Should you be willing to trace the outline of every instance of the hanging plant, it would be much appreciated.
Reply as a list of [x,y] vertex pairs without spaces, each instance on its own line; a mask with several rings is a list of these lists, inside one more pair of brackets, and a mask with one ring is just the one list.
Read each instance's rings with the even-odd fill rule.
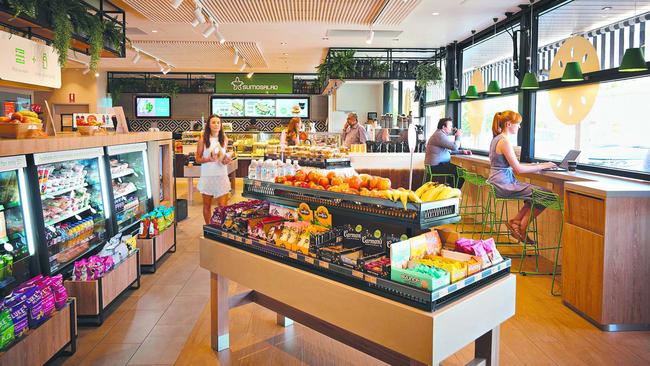
[[89,67],[92,72],[96,72],[98,64],[101,57],[101,53],[103,49],[104,43],[104,23],[100,21],[95,21],[89,33],[90,55]]
[[388,72],[390,69],[390,64],[387,62],[382,61],[381,58],[374,58],[372,59],[371,60],[371,68],[372,72],[371,73],[374,77],[383,78],[389,77],[388,76]]
[[112,20],[103,20],[103,34],[104,44],[107,45],[115,51],[119,51],[121,48],[123,37],[123,30],[116,21]]
[[172,98],[176,96],[180,91],[180,86],[175,82],[171,80],[164,79],[160,79],[160,88],[161,92],[170,95]]
[[7,5],[15,11],[13,18],[17,18],[23,13],[27,15],[32,18],[36,17],[36,10],[38,0],[7,0]]
[[53,46],[58,54],[58,62],[61,67],[63,67],[67,60],[67,54],[71,41],[73,30],[73,25],[67,12],[68,7],[65,0],[54,0],[50,2],[50,7],[52,22],[54,33]]
[[322,84],[329,79],[343,79],[352,75],[355,70],[354,50],[342,50],[333,52],[328,59],[316,67],[319,78],[318,79]]
[[435,84],[442,80],[442,73],[436,64],[430,63],[421,63],[415,68],[416,78],[416,85],[423,89],[431,82]]

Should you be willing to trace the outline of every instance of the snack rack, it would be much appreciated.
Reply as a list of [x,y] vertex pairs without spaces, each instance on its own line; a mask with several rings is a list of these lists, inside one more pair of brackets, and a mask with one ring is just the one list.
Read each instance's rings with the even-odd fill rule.
[[244,179],[243,197],[258,199],[296,207],[302,202],[315,206],[325,206],[335,216],[346,216],[355,220],[362,218],[366,221],[394,225],[406,228],[408,236],[413,236],[424,230],[437,226],[456,223],[460,221],[459,210],[459,198],[453,198],[431,202],[419,203],[408,202],[405,210],[401,202],[394,202],[386,199],[350,194],[304,188],[245,178]]
[[433,311],[456,299],[469,293],[474,289],[507,275],[510,271],[511,260],[506,257],[503,261],[456,282],[432,291],[420,289],[392,281],[384,278],[295,252],[269,244],[265,241],[242,236],[225,231],[211,225],[204,225],[204,236],[246,251],[302,269],[346,284],[426,311]]

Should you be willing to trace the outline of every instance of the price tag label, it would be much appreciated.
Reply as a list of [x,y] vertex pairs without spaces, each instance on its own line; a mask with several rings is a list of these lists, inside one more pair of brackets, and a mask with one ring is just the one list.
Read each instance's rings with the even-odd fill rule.
[[92,214],[96,214],[98,212],[93,208],[91,206],[90,210]]
[[314,259],[310,257],[305,257],[305,260],[307,263],[314,264]]
[[377,283],[377,279],[378,278],[374,277],[368,275],[364,275],[365,280],[370,283],[372,284],[376,284]]
[[245,240],[244,242],[249,245],[252,245],[252,240],[250,239],[245,239]]
[[319,266],[323,268],[329,269],[329,264],[328,262],[320,261],[319,262]]
[[364,274],[361,272],[354,270],[353,269],[352,274],[353,276],[358,278],[362,279],[364,278]]
[[294,252],[289,252],[288,255],[290,258],[297,260],[298,258],[297,254]]
[[78,220],[81,220],[81,218],[77,213],[74,217]]

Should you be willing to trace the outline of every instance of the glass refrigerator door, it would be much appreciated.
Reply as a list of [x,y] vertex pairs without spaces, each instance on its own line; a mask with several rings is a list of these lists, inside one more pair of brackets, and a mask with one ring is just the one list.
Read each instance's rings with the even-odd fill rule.
[[5,296],[9,290],[24,281],[37,274],[31,270],[37,266],[30,263],[34,260],[35,250],[27,193],[24,169],[27,163],[24,156],[0,158],[0,285],[0,295]]
[[94,149],[76,150],[39,154],[35,154],[34,158],[38,173],[44,232],[43,242],[46,246],[49,273],[56,273],[76,260],[104,243],[108,239],[107,226],[110,207],[107,194],[105,165],[103,147]]
[[115,207],[115,212],[118,232],[122,232],[127,229],[132,228],[149,209],[149,199],[152,198],[146,149],[146,144],[133,144],[129,145],[108,146],[111,178]]

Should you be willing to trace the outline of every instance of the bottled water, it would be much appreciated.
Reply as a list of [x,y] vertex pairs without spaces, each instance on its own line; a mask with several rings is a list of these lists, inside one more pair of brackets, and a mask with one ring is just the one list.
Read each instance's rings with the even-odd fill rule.
[[248,171],[248,178],[251,179],[257,179],[257,162],[256,160],[252,160],[249,166]]

